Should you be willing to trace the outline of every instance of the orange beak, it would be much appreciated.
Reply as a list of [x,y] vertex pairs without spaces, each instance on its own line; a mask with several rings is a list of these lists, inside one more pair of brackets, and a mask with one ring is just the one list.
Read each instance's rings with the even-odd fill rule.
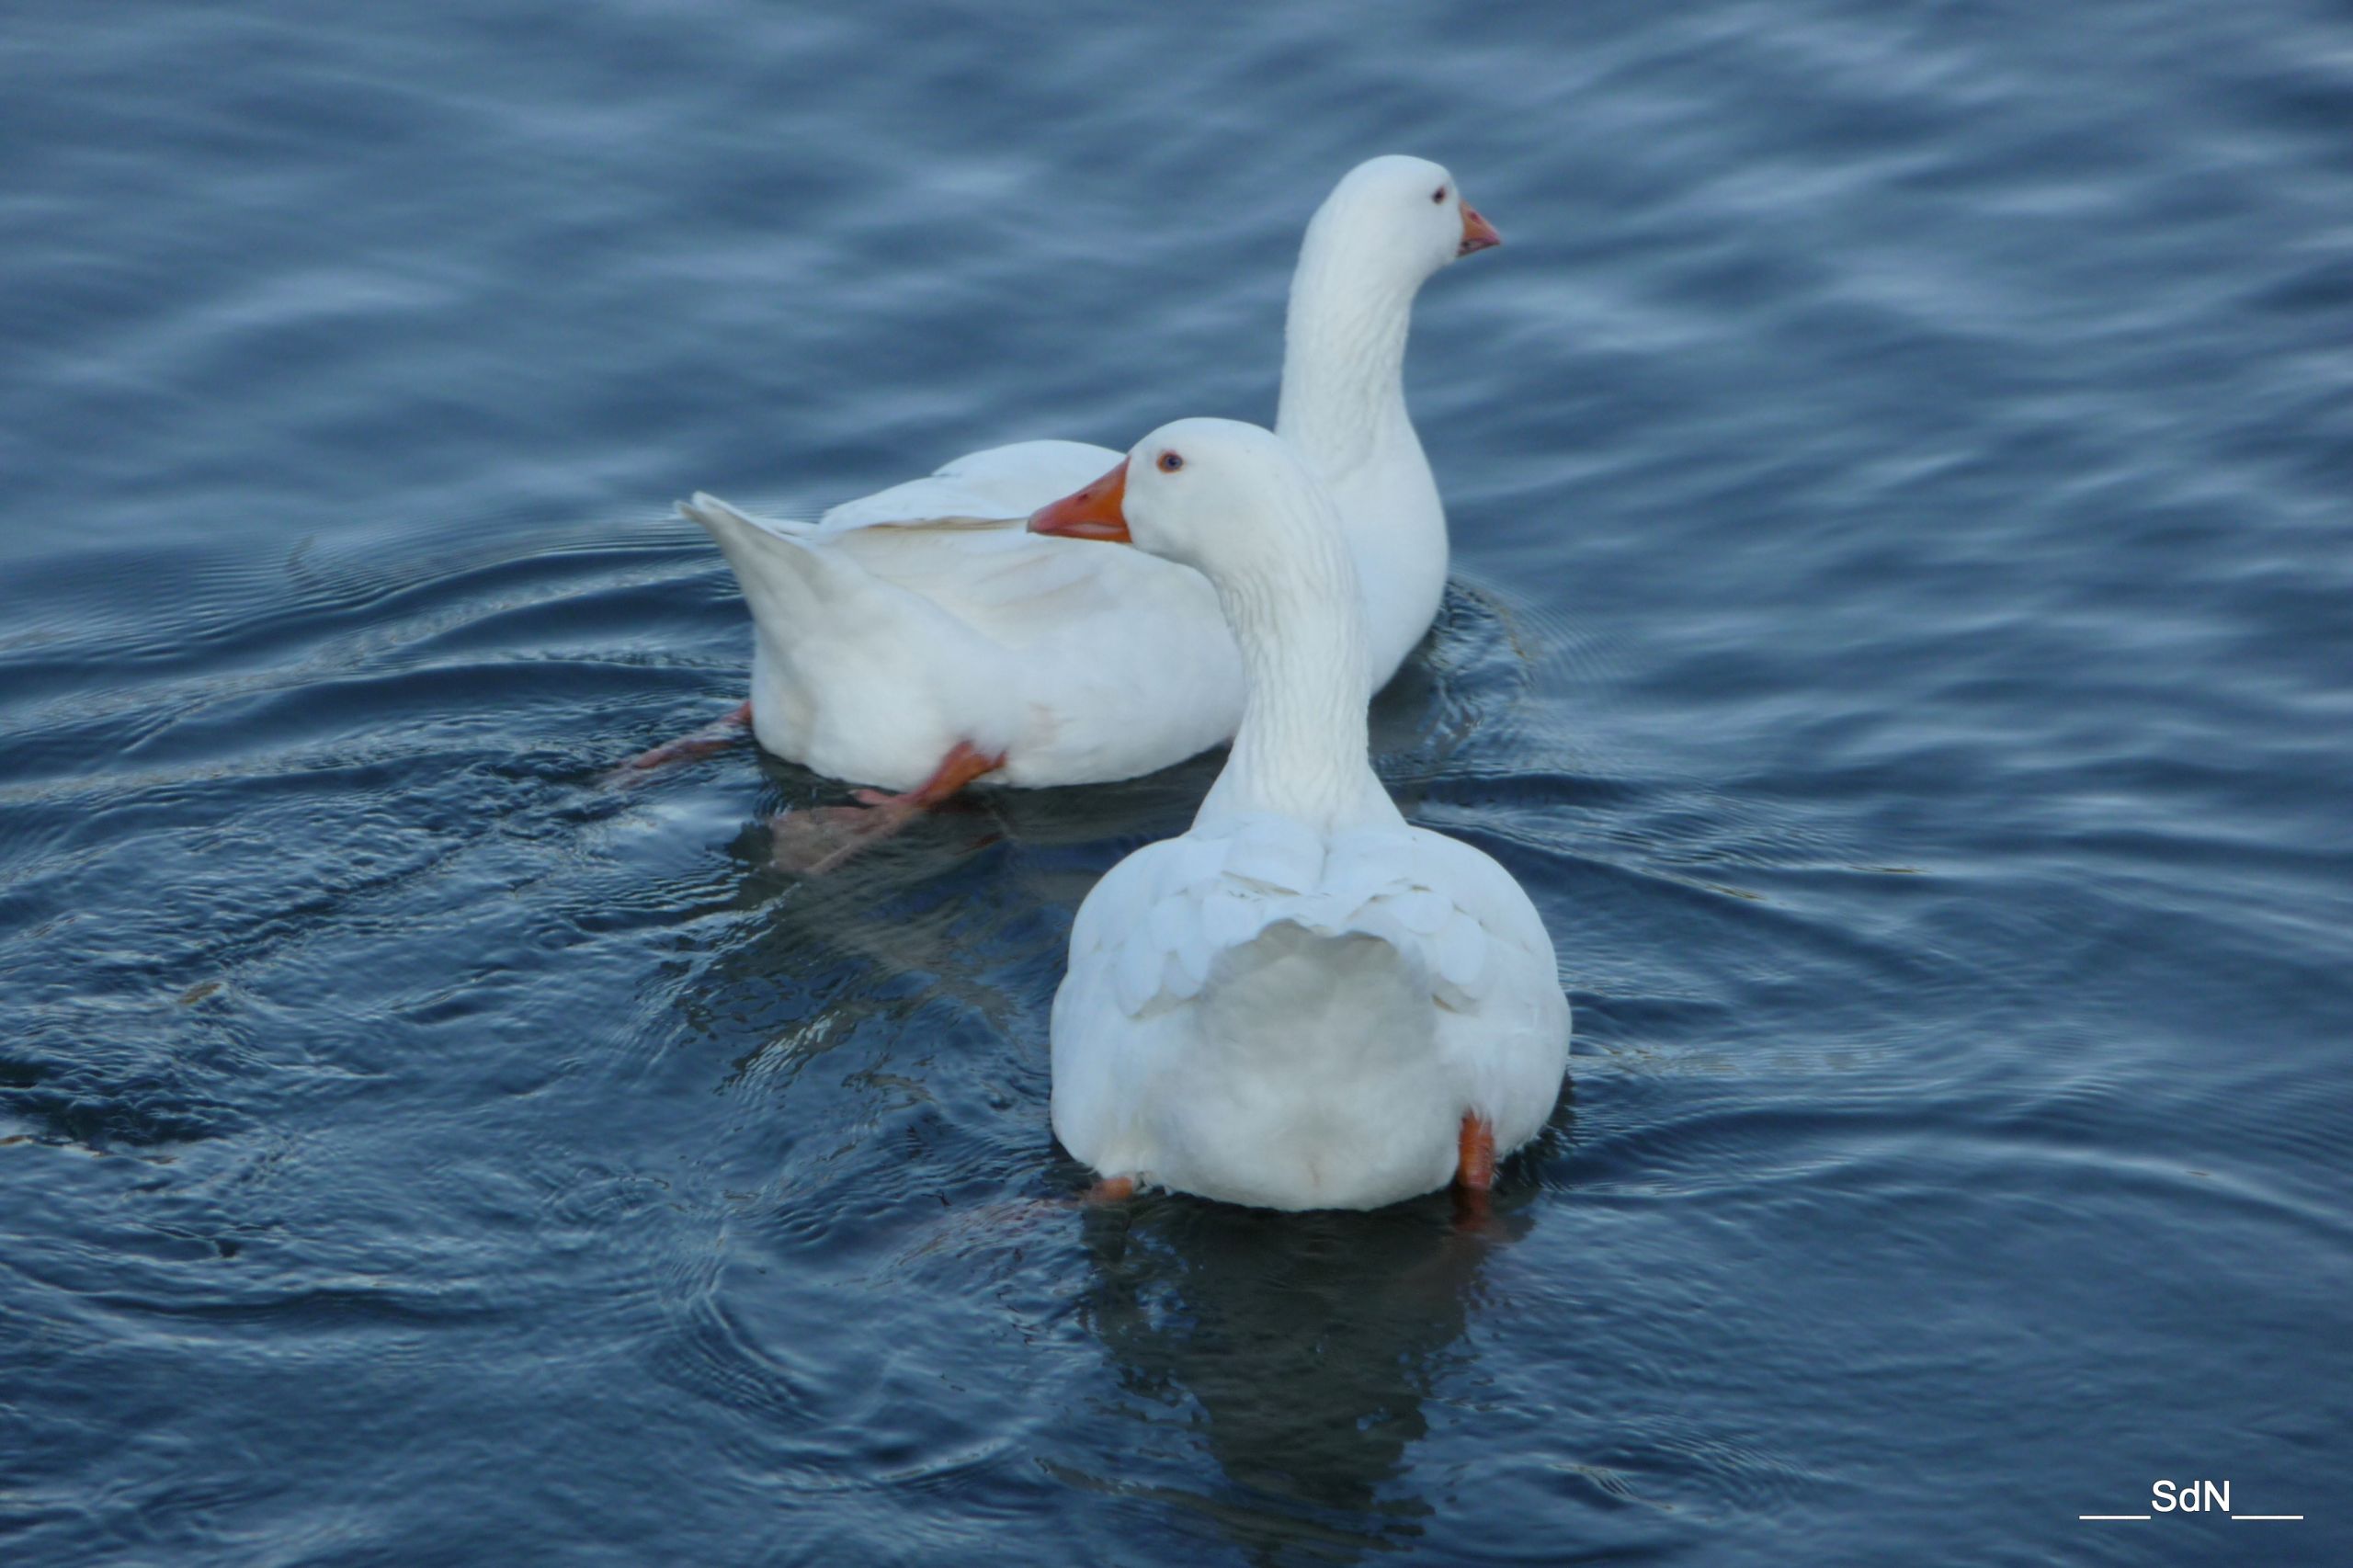
[[1461,204],[1462,235],[1457,257],[1502,244],[1502,238],[1493,225],[1466,202]]
[[1078,491],[1033,513],[1028,523],[1029,531],[1043,535],[1123,543],[1132,542],[1123,509],[1127,461],[1123,460],[1105,475]]

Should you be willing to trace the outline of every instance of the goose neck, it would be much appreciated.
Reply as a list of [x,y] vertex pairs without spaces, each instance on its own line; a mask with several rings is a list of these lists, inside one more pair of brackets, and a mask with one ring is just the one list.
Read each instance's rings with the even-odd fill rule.
[[1352,566],[1336,537],[1315,538],[1299,569],[1212,578],[1242,654],[1248,688],[1245,710],[1223,771],[1201,810],[1202,818],[1267,812],[1332,827],[1393,809],[1370,766],[1366,687],[1367,655]]
[[1411,435],[1401,378],[1417,280],[1383,278],[1344,249],[1326,230],[1311,233],[1295,273],[1287,317],[1285,359],[1276,428],[1328,477],[1336,477],[1373,459],[1400,431]]

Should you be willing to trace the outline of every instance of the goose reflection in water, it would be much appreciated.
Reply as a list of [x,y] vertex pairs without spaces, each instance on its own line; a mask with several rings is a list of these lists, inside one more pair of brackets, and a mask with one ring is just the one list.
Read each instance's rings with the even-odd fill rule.
[[1277,1213],[1160,1195],[1088,1212],[1082,1225],[1092,1278],[1076,1304],[1080,1320],[1106,1352],[1136,1415],[1188,1427],[1229,1486],[1206,1494],[1175,1479],[1199,1471],[1196,1454],[1167,1465],[1140,1455],[1130,1469],[1050,1466],[1064,1483],[1108,1494],[1158,1503],[1211,1524],[1256,1561],[1350,1562],[1415,1540],[1437,1506],[1415,1485],[1411,1451],[1431,1426],[1424,1406],[1448,1371],[1470,1354],[1461,1345],[1489,1259],[1533,1227],[1537,1183],[1526,1173],[1561,1135],[1565,1108],[1506,1178],[1483,1222],[1461,1218],[1445,1194],[1371,1212]]

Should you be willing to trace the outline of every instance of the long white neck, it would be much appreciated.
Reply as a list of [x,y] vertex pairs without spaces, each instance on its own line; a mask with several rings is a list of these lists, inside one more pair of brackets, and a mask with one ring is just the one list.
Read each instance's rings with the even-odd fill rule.
[[1286,326],[1286,348],[1276,428],[1330,482],[1365,464],[1400,438],[1415,441],[1403,392],[1402,370],[1414,300],[1421,280],[1363,254],[1363,246],[1350,242],[1340,219],[1320,211],[1305,237],[1290,290]]
[[1402,820],[1370,764],[1366,687],[1366,649],[1353,566],[1341,539],[1328,519],[1286,517],[1261,540],[1259,570],[1210,574],[1243,656],[1248,690],[1245,715],[1222,772],[1201,806],[1197,822],[1258,812],[1277,813],[1326,828]]
[[1324,479],[1339,508],[1341,527],[1359,572],[1366,621],[1368,692],[1385,684],[1432,622],[1443,595],[1449,551],[1445,515],[1436,483],[1407,412],[1401,375],[1413,305],[1421,279],[1347,237],[1343,216],[1326,210],[1311,222],[1292,283],[1287,323],[1284,369],[1276,428]]

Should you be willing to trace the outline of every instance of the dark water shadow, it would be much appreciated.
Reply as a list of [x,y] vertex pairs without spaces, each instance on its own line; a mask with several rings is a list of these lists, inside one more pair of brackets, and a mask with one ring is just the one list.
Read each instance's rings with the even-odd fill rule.
[[1569,1134],[1572,1113],[1565,1099],[1550,1130],[1509,1168],[1487,1214],[1472,1217],[1446,1192],[1371,1212],[1277,1213],[1162,1194],[1086,1213],[1081,1239],[1089,1276],[1075,1302],[1078,1318],[1104,1352],[1121,1389],[1151,1422],[1174,1421],[1213,1465],[1220,1484],[1206,1488],[1163,1479],[1106,1453],[1102,1466],[1059,1462],[1047,1468],[1066,1485],[1147,1504],[1183,1528],[1203,1528],[1240,1548],[1251,1562],[1347,1562],[1414,1547],[1442,1504],[1415,1470],[1414,1450],[1434,1426],[1426,1408],[1449,1371],[1471,1358],[1465,1344],[1490,1261],[1534,1229],[1539,1170]]

